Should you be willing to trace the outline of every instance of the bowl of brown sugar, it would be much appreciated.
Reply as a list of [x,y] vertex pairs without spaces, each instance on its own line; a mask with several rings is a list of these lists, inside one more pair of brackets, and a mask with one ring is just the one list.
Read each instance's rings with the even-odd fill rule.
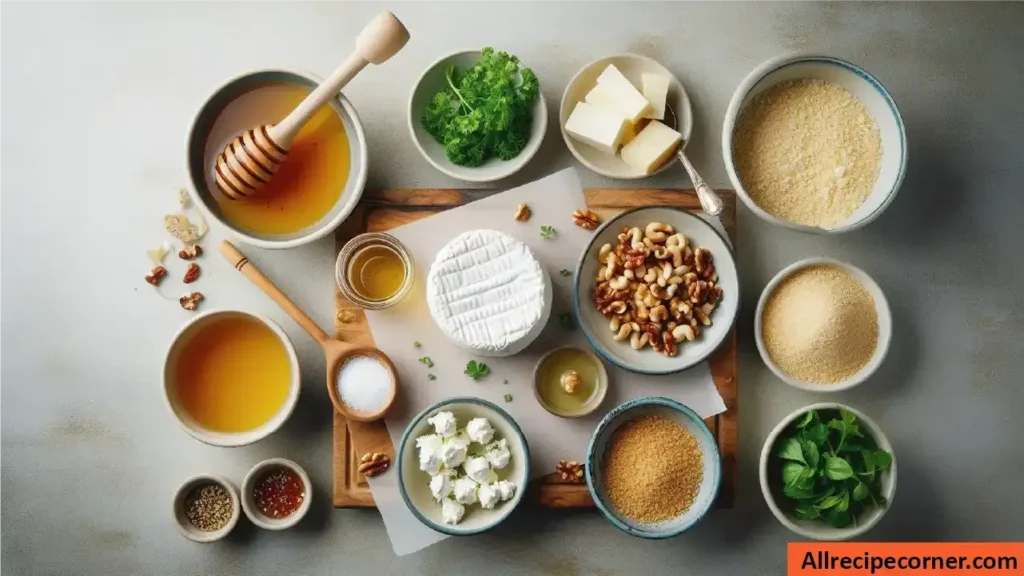
[[721,461],[714,437],[699,415],[685,405],[665,397],[645,397],[626,402],[609,412],[595,430],[588,449],[586,467],[586,479],[591,496],[601,512],[613,525],[633,536],[651,539],[669,538],[683,533],[702,519],[714,504],[721,482]]
[[817,392],[830,392],[849,389],[865,381],[877,370],[887,353],[892,336],[891,313],[885,296],[878,284],[864,271],[850,264],[827,258],[812,258],[797,262],[780,271],[766,286],[760,297],[755,314],[755,337],[757,348],[765,364],[784,382],[800,389]]

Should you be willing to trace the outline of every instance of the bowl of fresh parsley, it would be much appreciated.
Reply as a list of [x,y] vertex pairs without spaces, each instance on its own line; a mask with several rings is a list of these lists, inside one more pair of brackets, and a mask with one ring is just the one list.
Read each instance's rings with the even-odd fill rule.
[[896,489],[897,469],[891,445],[876,423],[855,409],[839,403],[818,403],[797,410],[785,417],[770,433],[761,452],[759,472],[762,493],[771,511],[781,523],[795,533],[811,539],[835,541],[851,539],[865,533],[877,524],[888,510]]
[[451,177],[470,182],[490,182],[508,177],[524,166],[538,150],[545,134],[547,122],[547,110],[537,77],[531,69],[522,65],[517,57],[489,48],[459,51],[440,58],[428,67],[414,87],[409,104],[409,126],[413,141],[425,158],[436,168]]

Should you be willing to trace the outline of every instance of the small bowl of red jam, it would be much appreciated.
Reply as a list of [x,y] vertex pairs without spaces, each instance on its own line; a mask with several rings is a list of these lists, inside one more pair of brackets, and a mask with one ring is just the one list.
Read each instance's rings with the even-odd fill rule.
[[241,489],[241,506],[246,515],[255,525],[268,530],[282,530],[293,526],[303,518],[309,509],[312,495],[312,487],[309,477],[303,469],[293,461],[281,458],[273,458],[261,462],[254,466],[245,477]]

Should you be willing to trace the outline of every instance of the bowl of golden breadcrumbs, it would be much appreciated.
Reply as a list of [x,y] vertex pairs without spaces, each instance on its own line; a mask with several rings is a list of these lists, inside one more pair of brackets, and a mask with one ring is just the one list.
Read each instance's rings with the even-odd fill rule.
[[737,193],[751,211],[768,222],[788,228],[815,233],[841,233],[857,229],[876,219],[894,199],[906,174],[907,144],[904,123],[895,101],[881,83],[864,69],[838,58],[819,55],[783,55],[756,67],[739,85],[730,102],[723,125],[722,146],[727,173]]
[[597,507],[612,524],[630,535],[650,539],[662,539],[679,535],[698,523],[711,508],[718,494],[722,476],[720,455],[714,437],[699,415],[685,405],[665,397],[644,397],[623,403],[605,416],[596,429],[589,444],[585,469],[588,488]]
[[827,258],[812,258],[799,261],[783,269],[767,284],[760,297],[755,312],[755,341],[762,359],[775,375],[791,386],[813,392],[832,392],[849,389],[862,383],[875,373],[887,354],[892,336],[892,318],[887,299],[878,284],[864,271],[847,263]]

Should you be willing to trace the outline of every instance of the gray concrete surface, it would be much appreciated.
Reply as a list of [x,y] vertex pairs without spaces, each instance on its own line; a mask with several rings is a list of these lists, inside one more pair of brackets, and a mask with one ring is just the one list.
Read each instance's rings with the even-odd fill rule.
[[[518,55],[535,69],[553,111],[570,76],[586,62],[609,53],[631,51],[652,56],[676,72],[691,92],[696,120],[693,160],[714,185],[728,185],[720,157],[720,125],[732,90],[753,66],[783,50],[816,50],[853,60],[879,76],[903,111],[910,142],[910,170],[901,193],[883,217],[862,231],[829,239],[773,229],[741,210],[739,255],[743,282],[739,503],[734,511],[717,511],[693,531],[671,541],[645,542],[621,534],[594,512],[525,511],[489,535],[445,541],[416,555],[395,559],[376,511],[335,511],[330,508],[330,408],[323,386],[323,363],[313,344],[256,290],[213,257],[202,287],[213,307],[235,306],[260,311],[278,320],[295,342],[306,374],[300,410],[280,433],[251,447],[229,450],[202,446],[177,429],[162,403],[158,377],[165,346],[184,318],[175,302],[159,300],[143,282],[146,249],[162,240],[161,216],[173,207],[173,188],[185,184],[183,145],[189,121],[206,95],[225,78],[252,68],[288,65],[327,74],[348,51],[358,28],[383,5],[328,3],[32,3],[4,3],[2,25],[2,568],[3,574],[605,574],[782,574],[788,533],[770,516],[757,487],[756,462],[764,437],[783,414],[821,398],[786,387],[760,363],[751,339],[752,309],[761,288],[778,269],[795,260],[817,254],[849,260],[872,274],[887,293],[896,323],[891,353],[878,375],[856,390],[834,396],[864,410],[881,424],[896,447],[901,471],[892,511],[869,537],[880,540],[1003,540],[1024,538],[1022,421],[1024,357],[1024,232],[1024,8],[1023,4],[525,3],[390,3],[412,31],[414,42],[395,60],[358,78],[347,91],[365,121],[372,160],[371,186],[454,186],[417,155],[406,130],[406,99],[419,72],[437,56],[457,48],[495,45]],[[253,462],[276,454],[294,458],[309,470],[316,484],[314,509],[302,526],[284,533],[263,532],[246,525],[220,545],[195,545],[176,535],[169,514],[171,492],[189,474],[212,470],[239,479]],[[328,241],[288,252],[249,251],[251,256],[325,326],[332,319],[332,243]],[[521,179],[537,177],[572,163],[553,123],[544,147]],[[647,182],[650,186],[686,186],[684,177],[674,171]],[[587,186],[616,185],[580,169]],[[277,29],[286,31],[283,43],[258,41]]]

